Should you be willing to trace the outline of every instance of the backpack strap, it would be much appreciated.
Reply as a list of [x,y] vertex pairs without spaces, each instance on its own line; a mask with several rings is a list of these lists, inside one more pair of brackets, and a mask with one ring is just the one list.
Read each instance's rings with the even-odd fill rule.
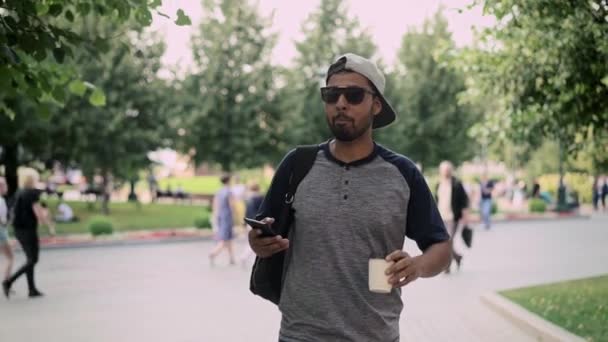
[[304,146],[298,146],[295,151],[294,161],[290,170],[290,177],[287,191],[282,199],[282,208],[280,215],[277,219],[280,224],[279,232],[283,237],[287,237],[293,218],[293,211],[292,206],[297,188],[299,184],[312,167],[316,158],[319,149],[319,145],[308,145]]
[[319,147],[318,145],[308,145],[304,146],[299,146],[296,148],[294,162],[291,171],[289,182],[288,192],[285,195],[284,200],[286,204],[290,204],[293,202],[298,185],[310,170],[312,167],[318,153]]

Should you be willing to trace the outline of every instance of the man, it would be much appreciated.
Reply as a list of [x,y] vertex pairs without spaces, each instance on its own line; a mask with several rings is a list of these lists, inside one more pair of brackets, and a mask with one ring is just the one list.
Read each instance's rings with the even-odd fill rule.
[[[327,86],[321,89],[321,97],[325,105],[326,119],[334,138],[321,145],[313,166],[299,185],[293,202],[294,222],[286,239],[279,236],[262,238],[258,229],[249,232],[249,243],[258,257],[267,257],[286,250],[285,272],[279,306],[282,316],[279,340],[287,341],[399,341],[399,317],[403,307],[400,288],[420,277],[431,277],[446,269],[450,259],[449,238],[426,182],[412,161],[375,143],[372,130],[390,124],[395,118],[395,113],[383,96],[386,80],[374,63],[355,54],[345,54],[329,67],[326,79]],[[368,259],[381,257],[394,263],[385,271],[393,288],[389,294],[372,293],[368,287]],[[288,181],[290,164],[294,162],[293,151],[284,158],[275,175],[266,198],[281,192]],[[406,236],[416,241],[424,254],[412,257],[402,249]],[[272,212],[270,203],[265,199],[257,217],[271,224],[278,213]]]
[[492,199],[492,193],[494,186],[493,181],[489,180],[487,174],[483,173],[481,177],[480,186],[480,211],[482,219],[484,225],[487,230],[491,228],[491,221]]
[[[456,236],[460,226],[467,222],[468,218],[468,212],[469,200],[465,190],[462,184],[457,178],[453,176],[453,166],[451,162],[447,161],[440,162],[439,171],[440,177],[436,192],[437,202],[440,214],[445,226],[448,230],[451,237],[450,242],[452,257],[456,263],[459,270],[463,257],[455,251],[453,244],[453,238]],[[444,272],[450,273],[449,266]]]

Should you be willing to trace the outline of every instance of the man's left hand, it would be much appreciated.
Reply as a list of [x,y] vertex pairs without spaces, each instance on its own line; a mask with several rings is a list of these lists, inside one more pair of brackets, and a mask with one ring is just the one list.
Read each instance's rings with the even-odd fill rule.
[[412,257],[404,251],[400,250],[396,250],[387,256],[385,260],[395,262],[386,270],[386,274],[389,275],[389,283],[395,288],[399,288],[404,286],[420,277],[422,274],[422,265],[420,257]]

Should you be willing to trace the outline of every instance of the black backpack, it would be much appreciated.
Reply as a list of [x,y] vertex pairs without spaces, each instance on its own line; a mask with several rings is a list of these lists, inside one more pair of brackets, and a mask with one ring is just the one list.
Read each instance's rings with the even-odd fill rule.
[[[312,167],[316,158],[319,148],[318,144],[310,146],[300,146],[296,148],[294,158],[290,172],[289,184],[287,192],[280,198],[270,198],[271,203],[281,203],[279,213],[274,213],[275,222],[273,224],[273,229],[278,232],[284,237],[288,236],[289,230],[293,220],[293,213],[292,204],[298,185]],[[256,257],[253,267],[250,280],[250,288],[251,292],[278,305],[280,299],[282,286],[285,256],[285,250],[266,258]]]

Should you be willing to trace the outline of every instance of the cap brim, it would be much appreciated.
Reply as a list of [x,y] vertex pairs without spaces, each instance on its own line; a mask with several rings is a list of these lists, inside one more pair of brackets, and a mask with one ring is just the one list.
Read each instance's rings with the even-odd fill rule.
[[396,115],[393,109],[383,96],[379,95],[382,104],[382,108],[381,112],[374,117],[373,124],[372,128],[375,129],[383,127],[388,125],[394,121],[396,117]]

